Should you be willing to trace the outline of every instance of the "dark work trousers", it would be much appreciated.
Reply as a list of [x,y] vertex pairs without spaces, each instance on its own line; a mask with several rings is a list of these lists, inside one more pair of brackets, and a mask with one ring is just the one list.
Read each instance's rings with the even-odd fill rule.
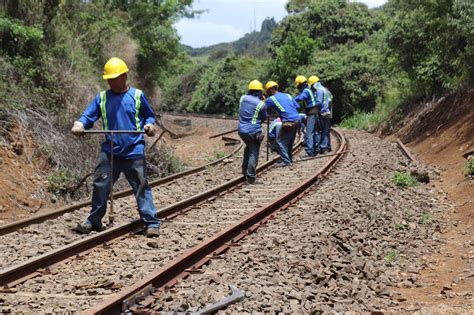
[[248,180],[255,180],[256,176],[256,170],[258,162],[261,142],[263,138],[261,132],[254,134],[248,134],[239,132],[239,135],[245,144],[244,155],[242,165],[242,173],[246,178]]
[[[122,159],[114,157],[113,183],[115,183],[122,171],[132,188],[136,199],[140,216],[147,227],[156,228],[160,227],[160,220],[156,214],[156,209],[153,202],[152,193],[147,181],[146,163],[144,157],[133,159]],[[99,155],[98,162],[93,177],[93,185],[92,208],[88,220],[94,228],[99,228],[103,225],[101,221],[105,214],[110,191],[110,155],[102,151]]]
[[319,145],[319,150],[321,153],[332,150],[331,149],[330,132],[331,123],[329,115],[327,116],[321,116],[321,139]]
[[319,117],[317,113],[309,114],[307,117],[305,150],[308,155],[313,156],[318,153],[318,146],[320,142],[320,133],[321,127]]
[[292,154],[293,156],[292,150],[293,146],[296,136],[298,130],[300,126],[300,121],[294,121],[292,122],[283,122],[282,127],[277,139],[278,151],[280,155],[282,162],[286,165],[290,165],[293,163]]

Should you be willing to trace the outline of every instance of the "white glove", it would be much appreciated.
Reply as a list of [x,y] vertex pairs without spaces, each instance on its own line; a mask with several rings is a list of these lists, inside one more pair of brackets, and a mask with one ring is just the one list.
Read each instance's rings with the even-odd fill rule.
[[147,136],[152,137],[156,134],[156,130],[154,125],[152,124],[148,124],[144,126],[145,134],[146,132]]
[[73,126],[71,130],[72,133],[77,136],[82,136],[84,134],[85,130],[83,123],[79,121],[75,121]]

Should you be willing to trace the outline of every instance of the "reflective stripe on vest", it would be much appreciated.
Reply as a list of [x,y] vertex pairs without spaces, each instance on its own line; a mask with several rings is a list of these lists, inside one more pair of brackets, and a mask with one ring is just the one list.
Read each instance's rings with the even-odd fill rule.
[[142,91],[138,89],[136,89],[135,94],[135,116],[136,126],[136,130],[139,131],[141,130],[140,125],[139,113],[141,105],[141,99]]
[[303,89],[306,90],[307,90],[311,98],[312,104],[310,105],[315,106],[316,104],[313,92],[309,89],[307,88]]
[[260,111],[264,105],[264,102],[262,101],[260,101],[257,105],[255,112],[252,118],[252,124],[256,124],[258,116],[258,115]]
[[[275,96],[271,96],[270,99],[272,99],[274,103],[282,112],[286,112],[282,105],[279,102],[276,98]],[[290,99],[291,101],[291,97],[290,95]]]
[[108,124],[106,112],[106,91],[102,91],[101,93],[100,91],[100,107],[103,124],[103,128],[104,130],[108,130]]

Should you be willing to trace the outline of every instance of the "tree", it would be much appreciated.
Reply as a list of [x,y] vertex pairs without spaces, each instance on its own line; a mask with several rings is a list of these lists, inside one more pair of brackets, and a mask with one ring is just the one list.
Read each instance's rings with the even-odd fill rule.
[[455,0],[446,0],[436,1],[432,0],[414,1],[391,0],[386,7],[387,11],[393,18],[387,28],[387,42],[392,56],[397,60],[399,65],[409,76],[416,91],[427,96],[440,94],[445,90],[457,87],[458,83],[465,77],[472,79],[474,64],[473,53],[474,33],[474,5],[471,1]]

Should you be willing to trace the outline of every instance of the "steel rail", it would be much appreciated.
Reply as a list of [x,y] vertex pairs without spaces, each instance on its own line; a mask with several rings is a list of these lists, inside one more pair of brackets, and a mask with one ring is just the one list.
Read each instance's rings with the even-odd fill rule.
[[211,139],[221,136],[226,135],[231,133],[236,132],[240,129],[237,128],[235,129],[234,129],[227,131],[217,134],[210,136],[209,139]]
[[[43,270],[61,261],[84,252],[96,246],[118,238],[130,233],[135,233],[144,227],[143,223],[141,219],[137,219],[132,221],[90,236],[84,238],[47,253],[40,256],[34,257],[26,261],[2,270],[0,270],[0,287],[8,288],[37,275],[38,270]],[[236,186],[245,181],[245,176],[239,176],[225,183],[198,194],[165,207],[158,210],[157,214],[160,219],[169,219],[180,214],[180,212],[189,207],[204,201],[220,193],[228,190]],[[257,168],[257,174],[262,172],[278,161],[278,156],[273,159],[263,164]],[[301,145],[301,143],[295,146],[294,150],[298,149]]]
[[[91,200],[76,202],[75,204],[63,207],[27,218],[0,226],[0,236],[11,233],[21,228],[34,224],[40,223],[50,219],[53,219],[69,212],[72,212],[81,208],[91,205]],[[193,168],[159,179],[149,182],[150,187],[156,187],[183,177],[194,174],[206,169],[207,167],[216,165],[233,156],[243,147],[243,142],[239,139],[237,139],[241,144],[229,154],[221,158],[204,165]],[[114,199],[133,195],[133,189],[125,189],[127,190],[120,191],[113,194]]]
[[345,138],[339,131],[335,130],[336,134],[340,140],[341,143],[336,155],[334,156],[310,178],[306,180],[300,185],[275,201],[268,204],[262,207],[253,213],[247,216],[240,222],[220,232],[185,252],[158,270],[151,273],[143,279],[113,295],[83,313],[84,314],[119,314],[125,312],[130,311],[134,304],[155,291],[172,286],[179,280],[185,278],[193,271],[207,263],[213,258],[227,250],[230,246],[254,231],[261,225],[265,224],[268,219],[277,211],[287,206],[303,196],[308,190],[313,185],[327,176],[332,169],[342,157],[346,148],[346,142]]
[[416,161],[415,160],[415,159],[411,153],[410,153],[408,149],[402,142],[398,137],[396,142],[402,151],[403,154],[412,162]]
[[230,116],[213,114],[205,114],[187,113],[167,112],[161,112],[161,116],[165,115],[172,116],[190,117],[191,118],[195,117],[200,118],[222,119],[225,120],[238,120],[238,117],[234,117]]

